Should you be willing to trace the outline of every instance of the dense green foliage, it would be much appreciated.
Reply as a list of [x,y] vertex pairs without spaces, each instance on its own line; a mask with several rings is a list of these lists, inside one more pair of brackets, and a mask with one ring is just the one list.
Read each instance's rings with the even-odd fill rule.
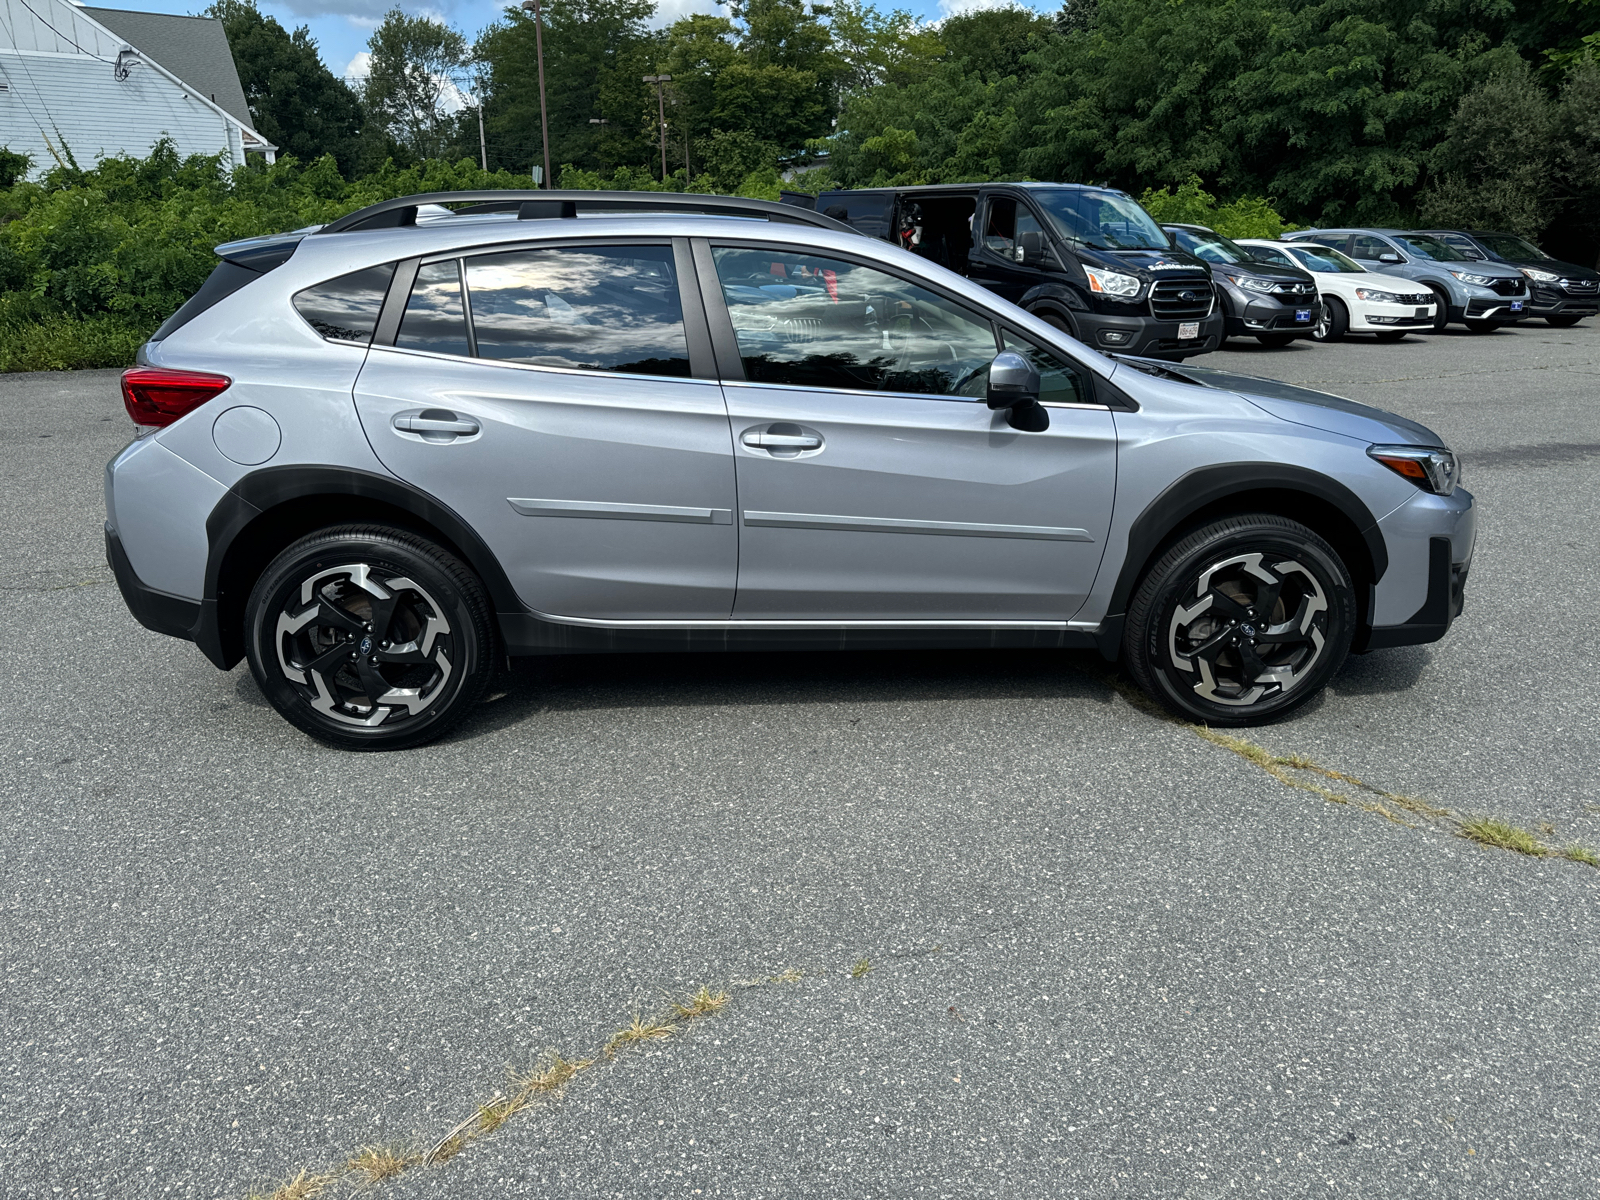
[[212,247],[229,240],[326,222],[355,208],[397,195],[458,188],[531,187],[530,177],[480,171],[475,163],[434,161],[404,170],[390,166],[354,182],[342,178],[331,155],[305,166],[289,158],[273,166],[223,171],[216,157],[180,158],[163,143],[147,159],[111,158],[88,170],[57,169],[38,183],[19,183],[0,193],[0,371],[127,364],[135,348],[202,283],[217,261]]

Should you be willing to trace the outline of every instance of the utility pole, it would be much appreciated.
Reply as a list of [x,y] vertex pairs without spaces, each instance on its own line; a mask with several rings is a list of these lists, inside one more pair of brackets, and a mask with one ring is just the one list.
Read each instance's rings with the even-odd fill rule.
[[671,81],[673,77],[669,74],[658,74],[641,77],[644,82],[655,85],[657,93],[661,160],[661,177],[664,183],[667,178],[666,134],[666,125],[664,111],[664,102],[663,85]]
[[542,186],[547,189],[553,186],[550,155],[544,63],[542,49],[542,18],[539,0],[522,0],[522,9],[530,12],[534,15],[536,43],[536,54],[538,71],[543,152],[543,177]]
[[482,99],[480,94],[477,114],[480,134],[480,145],[481,167],[486,173],[487,169],[486,143],[484,127],[483,108]]
[[[603,135],[606,127],[610,124],[609,119],[599,118],[590,118],[588,123],[593,126],[597,126],[601,127],[597,132]],[[606,168],[607,163],[603,152],[600,156],[601,167],[602,171]]]

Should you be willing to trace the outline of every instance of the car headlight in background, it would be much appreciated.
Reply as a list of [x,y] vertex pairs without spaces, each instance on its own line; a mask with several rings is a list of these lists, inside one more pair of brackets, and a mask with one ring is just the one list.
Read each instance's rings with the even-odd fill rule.
[[1480,286],[1490,286],[1494,281],[1493,277],[1486,276],[1459,270],[1451,270],[1450,274],[1463,282]]
[[1278,285],[1277,281],[1261,279],[1249,276],[1236,275],[1225,272],[1220,272],[1228,281],[1244,289],[1261,292],[1270,292]]
[[1391,292],[1368,288],[1358,288],[1354,291],[1358,299],[1366,301],[1397,304],[1404,303],[1399,295]]
[[1527,278],[1539,282],[1548,283],[1559,282],[1561,278],[1558,274],[1527,267],[1518,268]]
[[1091,291],[1119,297],[1132,298],[1138,296],[1142,288],[1142,282],[1136,277],[1116,272],[1085,266],[1085,270],[1088,277]]
[[1460,481],[1460,464],[1455,454],[1447,449],[1393,445],[1373,445],[1367,451],[1368,455],[1426,491],[1443,496],[1449,496]]

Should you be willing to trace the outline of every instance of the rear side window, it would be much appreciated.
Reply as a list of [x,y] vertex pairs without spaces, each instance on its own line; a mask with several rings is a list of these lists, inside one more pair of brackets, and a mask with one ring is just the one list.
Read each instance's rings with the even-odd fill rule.
[[691,370],[673,253],[669,246],[570,246],[473,256],[463,260],[478,357],[534,365],[688,378]]
[[385,296],[393,276],[396,264],[391,262],[340,276],[296,293],[293,303],[300,315],[324,338],[363,344],[370,344]]
[[443,262],[422,265],[418,270],[396,338],[396,347],[450,355],[467,356],[471,354],[462,295],[459,262],[453,259]]

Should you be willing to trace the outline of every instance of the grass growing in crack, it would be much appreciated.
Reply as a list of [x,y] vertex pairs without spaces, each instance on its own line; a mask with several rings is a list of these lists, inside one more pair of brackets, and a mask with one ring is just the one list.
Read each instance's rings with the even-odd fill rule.
[[720,990],[713,992],[704,984],[697,991],[680,1000],[671,1001],[672,1014],[676,1019],[685,1021],[713,1014],[721,1009],[731,998],[727,992]]
[[1541,857],[1550,852],[1531,832],[1494,818],[1482,817],[1463,819],[1460,824],[1460,835],[1482,845],[1508,850],[1534,857]]
[[423,1162],[422,1156],[402,1146],[369,1146],[363,1148],[346,1164],[345,1171],[363,1176],[362,1182],[374,1183],[396,1177],[411,1167]]
[[671,1037],[679,1030],[674,1023],[663,1018],[646,1019],[640,1014],[636,1013],[630,1025],[612,1035],[603,1048],[603,1054],[609,1058],[631,1046]]
[[1560,852],[1562,857],[1574,862],[1582,863],[1591,867],[1600,868],[1600,855],[1592,850],[1577,844],[1570,844]]
[[532,1095],[553,1091],[572,1079],[581,1071],[593,1065],[595,1060],[591,1058],[569,1061],[565,1059],[557,1052],[549,1050],[528,1073],[512,1076],[520,1092]]
[[478,1133],[489,1133],[497,1129],[526,1104],[526,1099],[521,1094],[511,1097],[497,1096],[479,1107],[473,1129]]
[[294,1178],[284,1181],[268,1194],[252,1193],[247,1200],[311,1200],[320,1195],[334,1182],[336,1177],[330,1174],[313,1174],[306,1170],[302,1170]]
[[856,962],[851,968],[850,973],[852,978],[861,978],[865,976],[874,969],[869,959],[864,957]]

